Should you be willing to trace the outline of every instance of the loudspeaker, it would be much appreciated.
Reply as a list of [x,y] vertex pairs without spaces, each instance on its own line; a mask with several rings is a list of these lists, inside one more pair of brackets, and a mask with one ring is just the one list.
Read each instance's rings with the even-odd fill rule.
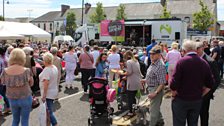
[[95,39],[99,39],[99,33],[96,33],[95,35]]
[[180,32],[175,32],[175,40],[179,40],[180,38]]

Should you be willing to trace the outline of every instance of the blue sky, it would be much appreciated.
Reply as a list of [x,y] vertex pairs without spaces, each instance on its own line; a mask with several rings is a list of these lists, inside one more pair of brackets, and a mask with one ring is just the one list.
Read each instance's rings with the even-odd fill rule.
[[[8,17],[28,17],[30,13],[31,18],[32,17],[37,17],[42,15],[50,11],[60,10],[60,5],[63,4],[67,4],[71,6],[71,8],[77,7],[81,7],[82,0],[7,0],[9,1],[9,4],[5,4],[5,16]],[[120,3],[127,3],[146,2],[158,2],[161,0],[86,0],[84,1],[90,3],[94,6],[97,2],[102,2],[104,6],[118,5]],[[218,2],[218,20],[224,20],[224,0],[217,0]],[[2,2],[0,2],[0,15],[2,15]]]

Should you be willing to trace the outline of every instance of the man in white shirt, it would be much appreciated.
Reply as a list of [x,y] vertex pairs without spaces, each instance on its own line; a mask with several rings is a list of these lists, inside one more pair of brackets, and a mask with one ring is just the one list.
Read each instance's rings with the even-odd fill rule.
[[95,69],[96,68],[95,64],[97,60],[98,56],[99,58],[100,53],[98,49],[98,46],[96,45],[94,45],[93,50],[91,53],[93,55],[94,61],[93,68]]

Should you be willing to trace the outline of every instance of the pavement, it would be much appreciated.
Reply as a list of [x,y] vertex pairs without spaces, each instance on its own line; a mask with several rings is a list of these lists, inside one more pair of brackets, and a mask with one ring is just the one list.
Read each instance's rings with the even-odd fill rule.
[[[85,95],[83,92],[80,80],[80,76],[77,76],[75,82],[75,88],[73,89],[65,89],[63,85],[64,83],[61,84],[62,86],[61,90],[59,94],[59,99],[58,101],[54,103],[54,109],[56,117],[58,122],[58,126],[88,126],[88,118],[90,114],[89,110],[88,95]],[[215,99],[211,101],[210,114],[210,119],[209,121],[211,126],[223,126],[224,124],[224,108],[223,104],[224,90],[224,84],[220,86],[220,88],[216,91],[215,95]],[[165,126],[172,126],[172,120],[171,103],[171,99],[168,99],[164,98],[161,108],[165,123]],[[35,108],[37,109],[32,110],[30,117],[30,126],[39,126],[38,115],[39,108]],[[11,126],[12,120],[12,115],[10,114],[8,115],[0,118],[0,126]],[[95,126],[109,126],[109,124],[106,124],[105,118],[100,118],[96,120]],[[116,100],[112,105],[115,109],[115,116],[118,116],[124,112],[125,111],[118,111],[117,109],[117,105]],[[135,124],[133,125],[136,126],[140,126],[140,123],[139,125]]]

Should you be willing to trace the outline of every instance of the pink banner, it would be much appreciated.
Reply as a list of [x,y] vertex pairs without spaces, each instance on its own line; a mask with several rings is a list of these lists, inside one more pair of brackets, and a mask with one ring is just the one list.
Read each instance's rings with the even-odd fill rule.
[[100,33],[101,36],[125,36],[125,29],[124,20],[113,21],[111,20],[103,20],[102,22],[101,20],[100,28],[101,32]]

